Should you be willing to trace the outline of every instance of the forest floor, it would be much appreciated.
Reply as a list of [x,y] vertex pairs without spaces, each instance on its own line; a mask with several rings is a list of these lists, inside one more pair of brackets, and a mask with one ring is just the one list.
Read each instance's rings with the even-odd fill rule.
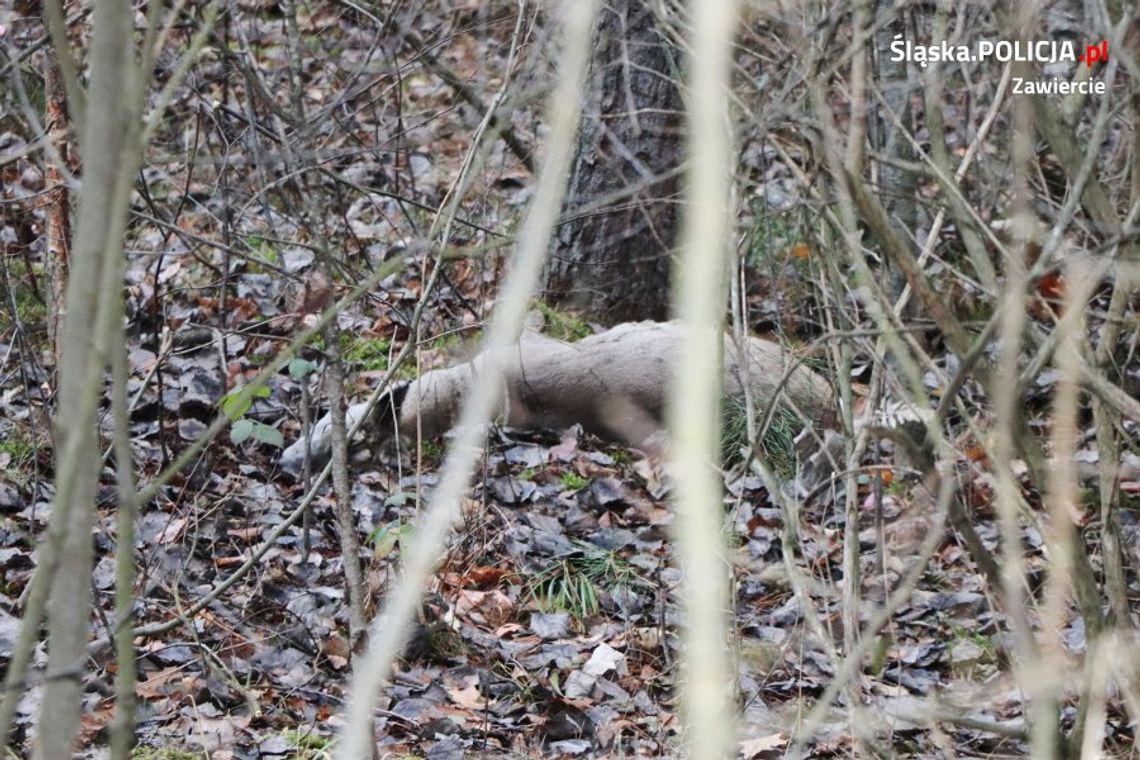
[[[378,711],[377,730],[385,757],[672,757],[678,753],[676,565],[670,540],[669,484],[656,461],[573,430],[542,433],[493,429],[459,526],[424,604],[421,621]],[[889,757],[1023,757],[1026,701],[1011,672],[1013,645],[991,588],[936,505],[925,478],[902,467],[858,479],[861,624],[868,625],[910,574],[913,582],[883,628],[868,635],[864,668],[826,710],[815,707],[844,666],[843,601],[844,494],[824,491],[802,506],[794,527],[751,471],[726,468],[724,507],[734,582],[732,613],[742,758],[784,758],[808,715],[815,724],[807,755],[849,758],[856,744]],[[305,488],[278,469],[275,435],[260,427],[258,436],[217,438],[145,508],[137,527],[137,625],[177,622],[167,633],[138,638],[138,759],[331,757],[351,668],[343,563],[329,491],[313,502],[310,526],[288,529],[253,568],[206,608],[190,616],[184,611],[230,575],[295,508]],[[131,233],[128,301],[132,447],[142,485],[155,476],[219,414],[221,402],[282,348],[297,326],[296,291],[317,257],[315,231],[270,197],[239,186],[263,181],[253,169],[222,173],[176,148],[197,127],[195,95],[183,93],[175,101],[166,138],[150,155]],[[399,268],[337,320],[352,398],[362,398],[386,372],[391,357],[410,337],[407,320],[422,292],[430,255],[413,243],[457,176],[478,111],[463,105],[440,76],[422,67],[404,71],[408,130],[386,164],[366,150],[334,166],[341,175],[386,191],[339,209],[340,293],[381,263],[404,256]],[[13,259],[4,263],[13,305],[0,330],[0,653],[6,659],[52,505],[51,374],[44,352],[38,271]],[[434,441],[419,451],[358,451],[350,480],[373,612],[400,573],[401,553],[433,488],[446,441]],[[439,287],[427,296],[415,365],[399,369],[401,378],[460,358],[474,344],[494,298],[502,261],[489,253],[447,263]],[[113,466],[103,471],[92,585],[96,607],[82,757],[104,756],[116,664],[106,641],[114,603],[115,501]],[[451,245],[484,249],[504,245],[529,194],[530,174],[497,142],[459,211],[469,221]],[[478,27],[421,16],[420,30],[446,39],[438,60],[490,97],[510,24]],[[797,332],[796,293],[811,277],[793,240],[778,270],[749,270],[749,322],[754,329]],[[293,441],[299,434],[302,381],[281,371],[243,416]],[[998,551],[992,474],[984,457],[955,462],[974,528],[989,551]],[[363,58],[372,38],[315,12],[301,26],[341,41],[340,65]],[[1133,747],[1134,731],[1118,703],[1108,703],[1107,743],[1123,756]],[[522,101],[509,120],[522,139],[537,141],[540,100]],[[329,152],[372,139],[366,118],[323,145]],[[1030,529],[1025,537],[1030,580],[1040,583],[1043,540]],[[26,741],[37,709],[37,688],[20,703],[20,741]],[[282,53],[270,43],[279,25],[257,22],[266,66]],[[334,74],[316,65],[307,70],[309,90],[336,89]],[[1089,650],[1079,617],[1064,631],[1071,654]],[[206,70],[195,85],[221,93],[222,74]],[[326,355],[318,344],[302,354],[319,365]],[[1135,546],[1137,525],[1126,512],[1126,537]],[[889,462],[885,448],[873,447],[869,460]],[[1039,508],[1040,496],[1027,487],[1026,502]]]

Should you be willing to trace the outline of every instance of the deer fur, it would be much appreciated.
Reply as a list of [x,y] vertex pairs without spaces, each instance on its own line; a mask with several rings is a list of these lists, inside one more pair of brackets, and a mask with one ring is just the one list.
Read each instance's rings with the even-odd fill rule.
[[[502,359],[505,379],[498,406],[498,420],[512,427],[563,429],[579,423],[587,432],[643,449],[659,447],[668,387],[681,346],[683,328],[673,323],[640,322],[623,324],[573,343],[552,339],[527,329],[518,342]],[[742,399],[748,386],[756,409],[763,411],[778,397],[782,405],[799,413],[809,425],[822,425],[833,415],[834,397],[829,383],[773,342],[749,336],[740,346],[731,336],[724,337],[724,396]],[[487,358],[483,353],[464,363],[424,373],[418,380],[394,388],[377,406],[382,433],[412,439],[418,430],[426,439],[447,433],[458,418],[462,398],[482,370]],[[315,462],[328,458],[331,424],[327,415],[314,426],[310,448]],[[301,439],[285,450],[281,462],[284,469],[297,471],[303,459],[305,442]],[[349,426],[364,413],[364,403],[347,409]]]

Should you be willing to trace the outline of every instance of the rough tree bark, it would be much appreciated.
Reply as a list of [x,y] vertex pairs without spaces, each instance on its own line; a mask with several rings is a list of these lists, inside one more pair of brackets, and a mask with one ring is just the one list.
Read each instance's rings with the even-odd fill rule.
[[594,33],[594,56],[584,97],[585,104],[567,200],[567,218],[554,240],[546,280],[546,297],[555,304],[588,313],[594,318],[611,323],[668,317],[670,252],[676,238],[678,177],[675,173],[681,162],[681,100],[676,81],[677,55],[652,4],[643,0],[612,0],[601,12]]
[[55,155],[49,157],[45,168],[46,210],[45,236],[47,243],[46,259],[49,290],[47,316],[48,337],[57,368],[60,356],[59,327],[68,277],[71,231],[70,219],[71,211],[70,195],[65,174],[69,169],[70,154],[69,122],[66,94],[61,71],[55,50],[50,47],[45,52],[44,78],[45,84],[45,131]]
[[[876,79],[888,106],[897,115],[905,128],[913,133],[913,112],[910,104],[911,88],[906,62],[893,60],[888,53],[891,42],[906,31],[906,21],[901,11],[889,11],[894,15],[874,36]],[[913,240],[917,221],[916,195],[917,181],[915,173],[889,161],[882,161],[877,167],[880,195],[893,227],[903,240]],[[870,141],[877,154],[898,162],[913,162],[914,158],[912,146],[895,126],[890,118],[880,112],[870,120]],[[890,274],[890,293],[892,300],[897,301],[907,283],[897,268],[892,267]]]

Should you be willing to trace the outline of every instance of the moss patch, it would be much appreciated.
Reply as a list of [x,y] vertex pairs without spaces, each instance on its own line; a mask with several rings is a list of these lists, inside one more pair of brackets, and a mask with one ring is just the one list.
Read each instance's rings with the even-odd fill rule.
[[587,323],[576,315],[560,310],[541,301],[535,300],[532,304],[532,308],[542,314],[545,320],[544,334],[554,339],[559,340],[573,342],[589,336],[593,332]]
[[343,361],[350,366],[350,369],[366,371],[382,371],[388,369],[390,346],[390,341],[383,338],[359,338],[347,333],[341,333],[340,340]]

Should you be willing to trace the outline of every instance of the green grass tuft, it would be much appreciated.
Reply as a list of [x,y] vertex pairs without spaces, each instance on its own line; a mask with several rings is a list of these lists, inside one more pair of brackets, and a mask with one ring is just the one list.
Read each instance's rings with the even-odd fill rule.
[[584,488],[591,482],[586,478],[573,471],[569,471],[563,473],[560,477],[560,481],[564,487],[568,490],[576,491]]
[[[795,475],[795,459],[794,440],[804,426],[796,414],[781,406],[776,411],[769,426],[761,440],[758,453],[778,477],[788,478]],[[726,398],[722,403],[721,452],[722,464],[727,467],[739,463],[743,454],[749,447],[747,414],[744,399]],[[764,410],[757,410],[760,417],[755,424],[759,425],[763,423]]]
[[528,593],[541,611],[565,611],[580,621],[600,611],[600,591],[612,594],[637,587],[641,588],[647,585],[634,566],[624,557],[615,551],[606,550],[588,543],[576,542],[579,552],[564,559],[534,576],[527,584]]

